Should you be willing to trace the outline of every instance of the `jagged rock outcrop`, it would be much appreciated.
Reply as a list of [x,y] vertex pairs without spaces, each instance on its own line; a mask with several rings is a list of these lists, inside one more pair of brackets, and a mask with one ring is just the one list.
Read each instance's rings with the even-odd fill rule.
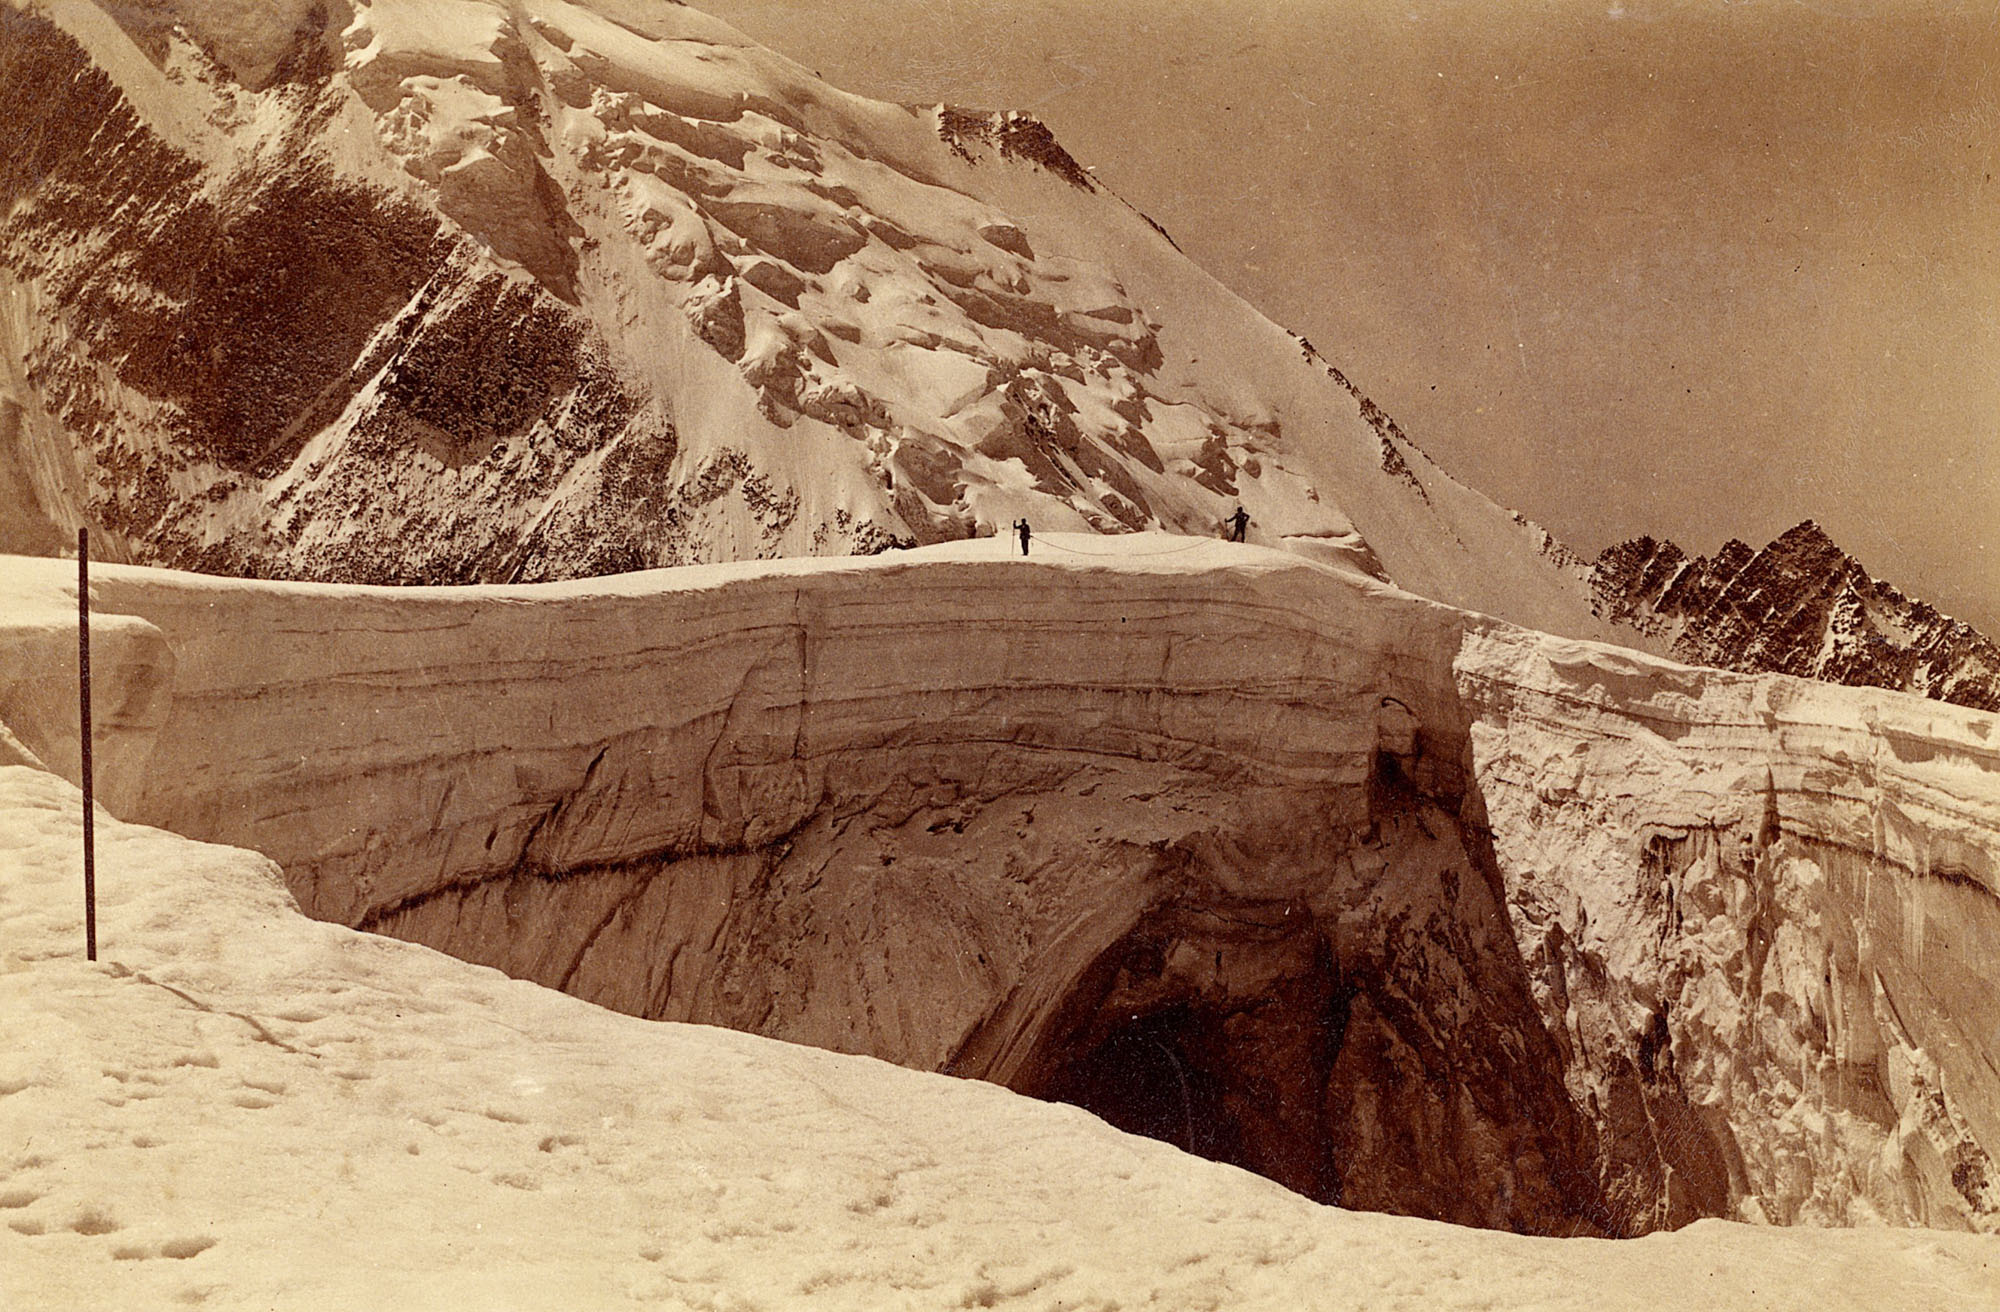
[[[722,1024],[1075,1100],[1111,1119],[1346,1204],[1540,1232],[1629,1234],[1711,1215],[1996,1227],[1992,994],[1979,973],[2000,947],[2000,768],[1992,716],[1894,694],[1708,671],[1521,631],[1290,556],[1179,538],[1055,538],[1026,563],[987,540],[856,562],[799,561],[513,589],[405,590],[233,582],[112,568],[96,584],[99,608],[155,632],[174,656],[173,691],[146,770],[125,759],[104,799],[118,813],[271,854],[311,913],[418,940],[635,1014]],[[37,753],[67,731],[39,702],[9,699],[0,718]],[[61,605],[61,567],[20,561],[45,615]]]
[[1165,528],[1208,536],[1241,504],[1259,541],[1374,561],[1403,587],[1555,631],[1609,637],[1580,576],[1542,555],[1532,532],[1440,471],[1252,309],[1193,266],[1144,217],[1103,189],[1029,115],[881,104],[842,93],[692,8],[535,0],[367,0],[214,7],[185,0],[130,5],[10,0],[0,10],[0,106],[18,145],[0,154],[0,499],[0,549],[52,552],[88,522],[111,557],[238,575],[403,583],[542,580],[698,561],[859,552],[973,536],[1028,514],[1043,531]]
[[1812,521],[1804,521],[1759,550],[1733,539],[1713,557],[1690,557],[1673,543],[1642,537],[1611,547],[1600,556],[1591,575],[1601,614],[1668,648],[1681,660],[1743,671],[1784,673],[1845,684],[1896,689],[1987,710],[2000,710],[2000,647],[1970,626],[1875,579]]

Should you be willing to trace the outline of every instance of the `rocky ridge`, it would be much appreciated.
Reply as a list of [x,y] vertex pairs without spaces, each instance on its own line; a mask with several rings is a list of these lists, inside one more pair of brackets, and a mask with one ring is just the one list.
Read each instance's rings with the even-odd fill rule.
[[1986,710],[2000,710],[2000,647],[1975,629],[1875,578],[1809,519],[1757,550],[1732,539],[1713,557],[1690,557],[1674,543],[1642,537],[1608,548],[1596,561],[1590,578],[1602,614],[1690,662],[1744,671],[1783,673],[1852,685],[1892,688]]

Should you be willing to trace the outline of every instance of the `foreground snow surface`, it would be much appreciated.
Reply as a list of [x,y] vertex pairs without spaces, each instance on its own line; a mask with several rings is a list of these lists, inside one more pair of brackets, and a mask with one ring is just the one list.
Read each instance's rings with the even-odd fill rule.
[[98,816],[101,962],[81,960],[78,792],[44,770],[0,766],[0,1302],[9,1307],[844,1308],[1991,1308],[2000,1304],[2000,1240],[1938,1232],[1773,1230],[1711,1221],[1637,1241],[1541,1240],[1319,1207],[1251,1175],[1116,1132],[1085,1114],[997,1089],[721,1030],[637,1021],[418,947],[304,919],[265,858]]

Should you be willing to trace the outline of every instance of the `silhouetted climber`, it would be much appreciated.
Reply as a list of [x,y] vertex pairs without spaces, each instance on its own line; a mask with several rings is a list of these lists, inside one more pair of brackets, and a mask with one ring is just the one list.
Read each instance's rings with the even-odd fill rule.
[[1228,521],[1232,526],[1231,540],[1235,542],[1244,542],[1246,530],[1251,518],[1244,509],[1239,505],[1234,514]]
[[1014,526],[1018,532],[1021,550],[1023,557],[1028,556],[1031,536],[1031,529],[1029,523],[1024,517],[1016,521]]

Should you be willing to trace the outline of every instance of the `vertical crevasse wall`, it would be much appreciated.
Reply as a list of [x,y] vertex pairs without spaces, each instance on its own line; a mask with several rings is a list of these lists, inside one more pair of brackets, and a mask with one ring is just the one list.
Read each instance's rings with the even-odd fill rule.
[[1784,1223],[1884,1221],[1991,1229],[2000,1218],[2000,1177],[1990,1152],[2000,1141],[2000,892],[2000,737],[1993,717],[1798,680],[1680,669],[1606,649],[1498,633],[1471,633],[1457,663],[1470,714],[1474,767],[1516,935],[1575,1100],[1613,1130],[1606,1144],[1684,1144],[1679,1176],[1663,1180],[1611,1153],[1605,1174],[1671,1206],[1682,1196],[1727,1196],[1738,1215]]

